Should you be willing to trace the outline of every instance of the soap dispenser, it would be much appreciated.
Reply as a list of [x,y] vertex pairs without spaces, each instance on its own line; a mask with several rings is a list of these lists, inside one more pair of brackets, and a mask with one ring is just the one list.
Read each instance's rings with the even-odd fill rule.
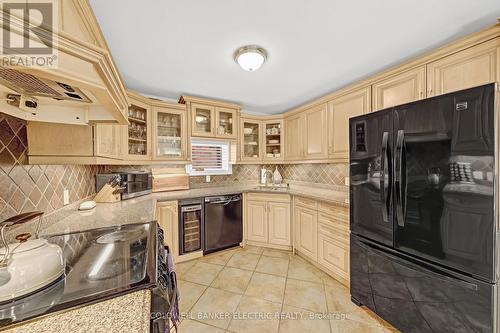
[[261,168],[260,181],[261,184],[265,185],[267,181],[267,170],[265,168]]

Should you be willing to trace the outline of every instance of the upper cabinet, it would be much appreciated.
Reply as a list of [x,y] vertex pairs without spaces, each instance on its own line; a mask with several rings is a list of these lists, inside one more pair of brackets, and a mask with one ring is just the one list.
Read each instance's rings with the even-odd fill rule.
[[122,129],[123,125],[97,124],[94,127],[94,151],[96,156],[116,159],[120,159],[122,156]]
[[200,137],[215,138],[235,140],[238,138],[238,130],[240,107],[237,105],[214,100],[205,99],[188,96],[182,96],[178,103],[185,104],[190,116],[190,128],[191,136],[196,137]]
[[464,89],[496,81],[500,81],[500,38],[491,40],[448,56],[427,64],[427,97],[434,96]]
[[285,154],[286,160],[292,161],[302,159],[304,151],[303,138],[302,140],[303,135],[304,119],[303,115],[299,113],[285,118]]
[[329,142],[328,146],[329,156],[334,159],[343,160],[348,160],[349,144],[349,118],[370,112],[371,106],[371,92],[370,87],[366,87],[351,92],[336,98],[328,102],[328,134]]
[[[25,6],[24,10],[13,10],[2,13],[4,22],[10,22],[9,26],[2,26],[9,34],[12,45],[25,45],[23,41],[26,35],[30,40],[30,44],[42,48],[43,52],[36,52],[39,56],[33,57],[36,64],[48,64],[44,66],[26,64],[26,61],[13,61],[10,66],[1,66],[0,71],[0,104],[3,112],[31,121],[41,121],[55,123],[80,124],[105,123],[126,125],[128,103],[125,88],[88,1],[84,0],[54,0],[51,15],[58,17],[54,20],[45,20],[46,12],[40,16],[40,10],[30,10],[30,5],[39,5],[33,1],[20,2],[16,5]],[[27,95],[38,100],[37,107],[26,110],[25,106],[15,103],[7,103],[5,97],[9,92],[18,95]],[[36,33],[26,33],[24,21],[28,21],[36,27]],[[16,52],[7,52],[15,58],[19,56]],[[51,46],[49,38],[58,41]],[[26,59],[23,55],[20,59]]]
[[128,117],[129,125],[123,128],[124,145],[124,150],[123,154],[125,159],[132,160],[150,160],[152,155],[151,152],[152,147],[151,140],[151,124],[152,120],[151,113],[151,106],[148,99],[144,97],[135,94],[129,93],[130,105],[128,109]]
[[278,161],[282,161],[284,158],[284,144],[283,139],[284,127],[283,120],[278,119],[276,120],[269,120],[263,121],[263,136],[262,136],[264,140],[263,145],[264,149],[263,160],[267,162]]
[[425,75],[426,71],[425,66],[420,66],[420,67],[395,75],[377,82],[372,85],[373,99],[373,111],[375,111],[425,98],[426,93],[425,86]]
[[153,159],[158,160],[187,160],[187,131],[185,105],[176,104],[175,105],[165,106],[153,106]]
[[326,103],[304,111],[304,122],[305,126],[304,155],[305,159],[323,159],[328,157],[328,140],[327,142],[328,134],[327,111]]
[[240,130],[242,134],[240,139],[241,161],[258,161],[262,160],[262,151],[261,147],[262,131],[262,122],[259,120],[245,118],[241,118],[241,128]]

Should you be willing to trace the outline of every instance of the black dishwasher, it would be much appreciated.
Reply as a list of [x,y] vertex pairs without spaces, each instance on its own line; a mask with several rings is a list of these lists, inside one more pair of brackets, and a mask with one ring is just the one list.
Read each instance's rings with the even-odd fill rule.
[[205,204],[204,211],[205,215],[204,222],[204,254],[210,253],[237,245],[242,241],[243,233],[242,210],[242,194],[232,194],[230,195],[205,197]]

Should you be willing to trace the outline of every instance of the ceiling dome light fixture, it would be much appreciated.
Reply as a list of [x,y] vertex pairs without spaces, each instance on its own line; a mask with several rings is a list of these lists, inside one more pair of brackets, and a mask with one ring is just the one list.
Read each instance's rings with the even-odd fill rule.
[[249,45],[238,48],[235,52],[234,57],[235,62],[244,70],[247,71],[254,71],[260,68],[267,59],[267,53],[265,49],[256,45]]

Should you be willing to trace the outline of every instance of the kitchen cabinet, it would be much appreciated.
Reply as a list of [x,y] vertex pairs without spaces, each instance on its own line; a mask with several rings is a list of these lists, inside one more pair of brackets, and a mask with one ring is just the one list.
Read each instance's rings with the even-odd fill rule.
[[284,127],[283,120],[267,120],[263,122],[263,138],[264,140],[263,145],[264,149],[263,160],[267,162],[276,161],[282,161],[284,158],[283,146],[284,148],[283,137]]
[[246,197],[246,216],[245,220],[246,228],[246,240],[258,245],[285,248],[289,248],[292,243],[291,239],[290,202],[290,196],[282,194],[256,193],[249,193]]
[[220,107],[215,107],[216,122],[217,126],[216,127],[216,137],[220,138],[233,139],[237,139],[238,127],[238,114],[237,110],[233,109]]
[[247,240],[265,243],[269,242],[268,241],[268,218],[267,220],[268,208],[267,203],[262,201],[248,200],[246,204],[246,214],[247,236]]
[[240,140],[240,145],[241,161],[262,161],[262,144],[261,140],[262,136],[262,122],[258,120],[246,118],[241,118],[241,127],[240,131],[241,135]]
[[215,137],[215,106],[193,103],[190,105],[192,124],[192,136],[211,137]]
[[295,114],[295,115],[285,118],[285,156],[286,160],[292,161],[301,159],[303,155],[303,143],[302,139],[303,133],[303,123],[304,119],[302,114]]
[[320,213],[318,220],[318,263],[333,272],[334,272],[337,277],[341,277],[345,281],[349,281],[349,234],[347,220],[340,221],[330,215]]
[[151,124],[152,120],[151,113],[151,106],[147,98],[134,94],[129,93],[129,100],[131,104],[128,110],[128,117],[129,125],[123,128],[123,158],[127,160],[151,160],[152,156],[151,129]]
[[295,243],[296,248],[299,252],[315,261],[317,260],[317,231],[318,215],[317,211],[312,209],[299,206],[296,206],[294,212],[295,230],[296,240],[295,238],[296,245]]
[[307,159],[323,159],[328,157],[328,132],[327,111],[326,104],[322,104],[305,111],[304,114],[305,133],[304,138],[304,157]]
[[328,102],[328,137],[329,143],[328,145],[329,155],[332,159],[344,161],[348,161],[349,145],[349,118],[370,112],[371,108],[371,91],[370,87],[364,87],[336,98]]
[[409,70],[382,80],[377,82],[372,85],[373,101],[373,111],[379,110],[394,106],[403,104],[425,98],[426,94],[426,82],[425,80],[426,70],[425,66],[421,66],[414,69]]
[[168,107],[157,106],[153,106],[152,113],[153,111],[153,159],[158,160],[187,160],[187,134],[186,113],[183,105],[173,105]]
[[496,81],[500,81],[500,37],[463,50],[427,64],[427,97],[434,96],[464,89]]
[[122,157],[122,131],[123,125],[96,124],[94,128],[94,152],[95,156],[106,157],[110,158],[119,159]]
[[170,250],[174,257],[174,260],[177,260],[179,256],[179,234],[178,225],[179,221],[178,212],[178,201],[169,201],[167,202],[158,202],[157,205],[155,215],[156,213],[156,218],[160,227],[164,233],[164,245],[169,246]]

